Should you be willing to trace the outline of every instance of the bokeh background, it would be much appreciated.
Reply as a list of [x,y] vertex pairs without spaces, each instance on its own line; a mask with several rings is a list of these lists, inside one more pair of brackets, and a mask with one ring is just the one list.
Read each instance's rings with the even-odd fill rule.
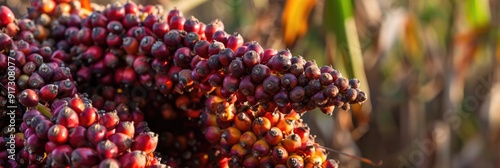
[[[321,144],[338,151],[367,158],[374,162],[383,161],[382,167],[500,167],[500,36],[499,32],[500,18],[500,2],[492,0],[421,0],[417,1],[407,0],[213,0],[138,0],[142,4],[160,4],[167,10],[177,7],[187,16],[194,16],[206,24],[217,18],[222,20],[228,33],[239,32],[246,41],[256,40],[265,48],[290,49],[294,55],[301,55],[309,59],[315,59],[319,65],[332,65],[347,77],[360,79],[363,88],[369,95],[369,101],[362,106],[353,106],[349,112],[337,109],[332,118],[318,111],[306,114],[305,119]],[[373,167],[357,159],[341,155],[337,152],[331,152],[329,158],[339,159],[342,167]],[[0,0],[0,5],[10,6],[19,18],[25,13],[30,0]],[[99,5],[116,2],[108,0],[92,0]]]

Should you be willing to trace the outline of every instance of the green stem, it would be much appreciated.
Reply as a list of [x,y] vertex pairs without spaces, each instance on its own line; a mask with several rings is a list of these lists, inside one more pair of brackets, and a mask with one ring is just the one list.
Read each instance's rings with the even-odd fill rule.
[[52,118],[51,117],[50,109],[47,107],[39,103],[36,107],[37,110],[41,113],[48,118]]

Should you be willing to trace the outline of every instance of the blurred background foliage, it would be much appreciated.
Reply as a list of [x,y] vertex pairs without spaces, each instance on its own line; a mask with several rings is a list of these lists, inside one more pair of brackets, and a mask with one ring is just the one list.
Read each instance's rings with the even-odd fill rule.
[[[383,167],[500,167],[500,36],[498,27],[500,20],[500,2],[492,0],[444,0],[440,1],[428,0],[329,0],[188,0],[137,0],[142,4],[162,4],[167,11],[175,7],[184,12],[185,16],[196,16],[200,21],[207,23],[216,18],[223,20],[227,33],[240,32],[246,41],[256,40],[265,48],[290,49],[294,55],[302,55],[309,59],[315,59],[319,65],[332,65],[343,72],[343,76],[359,78],[370,97],[369,102],[362,106],[353,106],[350,111],[337,110],[333,117],[327,117],[319,111],[306,114],[305,118],[317,136],[317,140],[323,145],[346,153],[384,162]],[[18,17],[25,13],[30,0],[0,0],[0,5],[7,5],[13,7]],[[331,152],[330,157],[341,161],[341,167],[372,167],[357,160]],[[115,1],[103,0],[93,0],[92,3],[107,4]]]

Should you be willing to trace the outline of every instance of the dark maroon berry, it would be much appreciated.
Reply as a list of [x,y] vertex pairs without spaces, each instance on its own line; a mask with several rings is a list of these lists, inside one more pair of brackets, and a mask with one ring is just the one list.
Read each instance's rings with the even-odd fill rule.
[[120,153],[124,152],[129,149],[132,145],[133,141],[128,135],[121,133],[117,133],[110,135],[108,138],[109,140],[117,145],[118,149],[118,153]]
[[[253,41],[251,42],[250,42],[247,49],[248,51],[252,50],[260,54],[263,54],[264,52],[264,50],[258,42],[254,41]],[[262,57],[261,60],[261,62],[264,64],[268,62],[264,62],[269,59],[263,59],[267,57]],[[275,49],[273,53],[271,56],[276,54],[276,53]]]
[[151,63],[151,67],[156,73],[160,73],[162,74],[167,72],[168,71],[169,63],[168,61],[156,58],[157,59],[154,59]]
[[[27,58],[26,57],[26,61],[35,63],[36,66],[39,67],[44,63],[43,57],[37,53],[32,53],[34,54],[29,54]],[[1,54],[4,56],[6,55]],[[30,47],[33,48],[35,47]]]
[[119,118],[116,111],[112,112],[108,112],[101,116],[99,121],[103,127],[104,126],[109,130],[114,129],[118,123],[119,122]]
[[271,95],[264,91],[264,87],[262,85],[258,85],[256,88],[255,93],[255,97],[257,100],[257,101],[262,103],[265,102],[272,100],[272,95]]
[[[19,37],[19,38],[31,44],[37,43],[39,41],[36,41],[35,36],[33,33],[34,32],[28,31],[23,31],[18,35]],[[12,44],[8,45],[10,44],[3,43],[6,44],[4,47],[8,46],[12,46]],[[76,38],[76,34],[75,35],[75,40]],[[77,33],[78,31],[75,32]],[[5,41],[4,39],[3,41]]]
[[[77,45],[79,44],[78,35],[79,29],[75,27],[68,27],[65,31],[64,35],[66,39],[70,44]],[[30,41],[26,41],[29,43],[30,43]]]
[[246,70],[244,64],[241,59],[236,59],[232,61],[228,68],[229,68],[229,72],[234,76],[238,78],[239,78],[243,77],[246,73]]
[[87,45],[91,45],[93,43],[92,38],[92,30],[88,28],[84,27],[82,28],[78,31],[78,33],[77,38],[79,42],[79,43]]
[[193,32],[189,32],[185,37],[183,42],[184,46],[191,48],[194,48],[195,44],[199,41],[200,41],[200,37],[197,33]]
[[49,84],[44,86],[40,89],[39,97],[42,101],[47,102],[51,101],[55,99],[58,93],[58,86],[53,84]]
[[92,29],[92,33],[91,38],[93,42],[99,45],[103,45],[107,43],[106,42],[107,32],[105,28],[101,27],[95,27]]
[[0,19],[0,27],[6,26],[7,24],[11,23],[15,20],[15,16],[13,12],[11,11],[9,7],[5,6],[1,5],[3,6],[0,6],[0,12],[1,10]]
[[44,115],[37,115],[39,116],[35,116],[31,117],[31,120],[27,121],[27,125],[31,127],[29,128],[32,128],[33,133],[35,133],[35,129],[37,125],[43,121],[48,120]]
[[47,47],[41,47],[39,51],[39,53],[44,59],[45,60],[47,61],[50,60],[50,56],[51,57],[53,52],[51,48],[46,46]]
[[119,162],[115,159],[106,159],[102,160],[99,164],[99,167],[97,168],[120,168],[120,166]]
[[62,125],[58,124],[54,124],[56,125],[51,126],[48,131],[47,134],[49,140],[57,144],[63,144],[67,142],[68,141],[69,133],[66,127]]
[[25,18],[26,19],[20,19],[18,24],[19,28],[24,31],[26,30],[27,31],[34,31],[36,29],[36,25],[33,21],[33,20]]
[[43,116],[38,110],[34,109],[29,109],[31,110],[27,110],[23,115],[23,120],[29,127],[31,123],[31,119],[35,116]]
[[208,49],[210,45],[210,43],[208,41],[204,40],[199,40],[201,41],[197,41],[194,47],[194,49],[195,53],[201,57],[206,59],[209,58],[209,54]]
[[299,102],[305,99],[305,89],[303,87],[299,86],[298,86],[294,88],[290,91],[289,96],[291,102]]
[[135,134],[135,130],[134,123],[133,121],[122,121],[117,125],[116,129],[116,133],[122,133],[129,136],[131,138],[133,138]]
[[225,48],[223,43],[216,41],[213,42],[209,45],[208,50],[209,55],[213,55],[218,54],[221,50]]
[[349,88],[349,84],[348,79],[343,77],[339,77],[335,82],[335,84],[339,90],[339,91],[343,92],[347,89]]
[[66,127],[69,128],[73,128],[79,125],[79,118],[77,113],[71,108],[67,107],[63,107],[59,112],[56,119],[55,123]]
[[260,63],[260,57],[258,53],[252,50],[251,50],[247,52],[241,57],[243,57],[243,61],[245,65],[245,67],[249,69],[250,70],[256,65]]
[[321,71],[320,70],[316,65],[311,65],[313,66],[310,66],[305,69],[305,73],[306,77],[310,80],[315,79],[319,79],[321,75]]
[[139,11],[138,7],[136,3],[132,1],[127,1],[124,5],[125,13],[129,14],[129,13],[133,14],[137,14]]
[[151,49],[156,40],[154,37],[150,36],[145,36],[140,42],[140,47],[141,51],[145,54],[151,54]]
[[112,142],[108,140],[100,141],[96,148],[97,153],[100,158],[102,159],[115,158],[117,155],[118,157],[118,148],[115,143]]
[[329,73],[335,70],[333,68],[330,64],[330,66],[326,65],[324,67],[323,65],[320,69],[321,73]]
[[171,29],[184,30],[184,24],[186,20],[183,16],[172,16],[174,17],[170,18],[169,23],[168,21],[169,25],[169,26]]
[[235,34],[231,35],[227,38],[227,42],[226,47],[232,49],[234,51],[236,51],[237,48],[241,46],[242,46],[244,41],[242,36],[238,33],[233,33]]
[[223,30],[224,30],[224,26],[223,22],[217,19],[209,23],[206,27],[204,32],[207,39],[207,41],[211,42],[212,40],[212,38],[216,31]]
[[292,58],[292,55],[289,49],[284,49],[286,50],[281,50],[277,52],[277,55],[282,55],[287,58],[290,59]]
[[231,74],[229,74],[225,76],[223,83],[223,88],[225,88],[228,92],[232,93],[236,91],[239,87],[239,81],[240,83],[239,77],[237,77]]
[[61,96],[71,96],[75,93],[72,93],[74,88],[75,88],[75,86],[73,82],[69,79],[67,79],[62,81],[61,81],[58,86],[58,94]]
[[358,79],[354,78],[349,80],[349,85],[351,88],[358,89],[360,86],[360,81]]
[[129,13],[128,15],[127,13],[123,19],[122,24],[125,29],[129,29],[129,31],[132,27],[136,26],[139,26],[140,22],[140,20],[137,16],[136,14]]
[[[243,56],[248,50],[247,51],[247,46],[241,46],[239,47],[234,51],[236,55],[236,57],[243,57]],[[260,55],[259,58],[260,60]]]
[[11,38],[11,37],[6,34],[2,33],[0,33],[0,51],[6,51],[12,48],[13,46],[13,42]]
[[270,94],[274,94],[275,93],[281,89],[281,86],[280,81],[281,81],[279,77],[274,75],[271,75],[264,79],[263,83],[264,91],[265,91]]
[[268,66],[261,64],[256,64],[252,69],[251,73],[252,81],[255,83],[262,83],[267,77],[271,75],[271,71]]
[[218,70],[222,68],[222,64],[220,62],[219,55],[217,54],[210,56],[209,60],[208,58],[208,63],[209,67],[213,70]]
[[69,62],[72,61],[72,56],[65,51],[63,50],[57,49],[59,50],[54,51],[52,54],[51,58],[54,59],[59,59],[65,62]]
[[263,64],[267,64],[276,54],[277,56],[277,51],[273,49],[266,49],[261,55],[261,61]]
[[39,138],[47,140],[48,138],[47,133],[49,129],[53,124],[52,122],[48,120],[45,120],[40,122],[36,125],[35,129],[36,133],[36,134]]
[[291,66],[291,62],[289,58],[286,56],[282,54],[277,54],[277,55],[271,58],[267,64],[270,67],[274,70],[281,74],[285,73],[289,70]]
[[197,34],[199,32],[200,28],[200,24],[199,20],[192,16],[186,20],[185,21],[184,26],[184,30],[187,32],[193,32]]
[[215,87],[219,87],[223,85],[223,82],[225,77],[224,73],[220,71],[217,71],[213,73],[209,76],[208,82],[209,82],[211,86]]
[[215,41],[217,41],[223,43],[225,45],[226,45],[228,40],[227,41],[227,36],[228,36],[226,32],[223,30],[218,30],[217,32],[216,30],[212,36],[212,40]]
[[90,126],[99,120],[98,110],[93,107],[86,107],[79,115],[79,125],[82,126],[88,127]]
[[365,92],[361,91],[359,91],[357,96],[356,98],[356,102],[359,103],[363,103],[367,100],[367,96]]
[[304,65],[304,69],[306,69],[311,66],[315,66],[318,67],[317,62],[314,60],[310,60],[312,61],[308,61],[304,64],[302,65]]
[[134,83],[137,79],[137,75],[134,69],[135,68],[130,67],[126,67],[128,68],[123,69],[121,82],[125,84],[130,84]]
[[295,75],[294,75],[290,73],[286,73],[288,74],[284,74],[281,79],[281,87],[287,90],[290,90],[294,88],[298,85],[298,80]]
[[[26,56],[20,51],[10,50],[9,56],[11,61],[13,62],[15,66],[19,67],[23,67],[26,62]],[[50,55],[49,58],[50,60]],[[11,59],[13,58],[14,60]],[[44,59],[45,61],[45,58]]]
[[30,44],[23,40],[19,40],[16,44],[18,50],[22,52],[26,55],[30,55],[31,51],[30,48]]
[[151,30],[154,35],[159,38],[163,38],[166,33],[169,32],[170,28],[167,22],[160,20],[156,22],[152,25],[152,26]]
[[87,139],[91,144],[96,145],[100,142],[106,138],[106,131],[107,131],[106,127],[98,123],[96,123],[92,125],[87,129]]
[[340,107],[345,111],[351,110],[350,109],[350,104],[349,103],[345,103]]
[[34,90],[28,89],[25,90],[19,94],[19,101],[23,106],[28,107],[36,107],[34,106],[38,105],[39,98],[37,94]]
[[191,76],[192,72],[190,69],[184,69],[180,71],[179,70],[178,77],[179,83],[185,87],[187,86],[191,86],[193,83],[192,74]]
[[119,61],[119,58],[114,54],[109,52],[104,55],[104,57],[103,62],[106,67],[114,68],[118,65]]
[[182,44],[182,39],[184,35],[178,30],[172,30],[170,31],[164,35],[163,39],[165,43],[169,48],[176,49]]
[[173,66],[168,70],[168,74],[167,74],[170,79],[176,82],[180,81],[179,80],[178,76],[178,72],[182,70],[182,68],[177,66]]
[[88,67],[83,67],[79,69],[76,74],[77,79],[75,80],[78,82],[89,81],[91,77],[91,72]]
[[200,60],[196,65],[194,69],[194,71],[197,75],[202,76],[206,76],[210,74],[211,70],[208,64],[208,61],[206,60]]
[[143,26],[148,27],[146,28],[152,29],[153,24],[157,22],[158,22],[159,19],[157,15],[153,14],[149,14],[145,19],[144,17],[143,23],[142,21]]
[[331,74],[327,73],[323,73],[319,76],[321,77],[319,78],[321,83],[323,86],[327,86],[333,83],[334,82],[333,80],[333,76],[332,78]]
[[313,96],[312,99],[316,105],[317,106],[321,106],[326,104],[328,100],[328,99],[324,94],[322,91],[318,91],[320,92],[316,92]]
[[307,96],[311,96],[315,94],[317,92],[321,90],[322,88],[321,81],[320,83],[319,79],[314,79],[308,82],[310,83],[305,87],[306,93]]
[[143,151],[135,150],[131,152],[124,154],[120,159],[120,166],[127,167],[145,167],[146,165],[147,160],[147,156],[145,152]]
[[71,162],[70,159],[71,153],[73,149],[68,145],[59,145],[59,146],[52,150],[52,151],[49,156],[53,159],[53,162],[58,163],[62,165],[67,165],[68,167]]
[[151,48],[151,56],[152,54],[155,58],[162,59],[166,59],[168,58],[170,54],[169,49],[168,51],[166,44],[161,41],[155,41],[155,42]]
[[228,67],[232,60],[233,61],[236,57],[236,56],[234,52],[231,49],[225,48],[223,49],[219,52],[219,57],[220,63],[221,63],[223,67]]
[[41,76],[44,81],[50,81],[52,77],[54,72],[53,73],[53,69],[48,66],[46,65],[48,64],[42,64],[38,69],[37,73]]
[[125,9],[123,5],[119,2],[115,2],[107,9],[109,9],[106,13],[107,18],[108,18],[113,21],[119,21],[123,19],[125,15]]
[[346,90],[346,92],[345,97],[348,102],[353,102],[355,101],[358,94],[358,91],[356,89],[350,88]]
[[158,135],[152,132],[148,132],[146,133],[142,133],[138,135],[134,138],[134,142],[132,145],[131,150],[138,150],[143,151],[146,153],[150,153],[154,151],[155,150],[158,143]]
[[89,16],[91,20],[90,20],[93,27],[106,27],[108,22],[108,19],[102,14],[98,12],[94,12]]
[[172,17],[177,16],[183,16],[182,12],[180,11],[176,8],[175,8],[171,10],[170,10],[167,15],[167,22],[169,23]]
[[124,28],[120,21],[113,20],[108,23],[106,27],[107,31],[115,34],[121,34],[124,30]]
[[246,76],[244,77],[243,77],[239,85],[239,89],[244,95],[249,96],[254,94],[255,88],[254,84],[253,84],[250,76]]
[[23,66],[22,70],[24,74],[31,75],[35,70],[36,72],[36,68],[37,68],[35,63],[33,62],[28,62]]
[[74,149],[71,155],[71,161],[72,167],[90,167],[98,164],[99,162],[99,158],[97,153],[94,149],[85,147],[81,148],[78,148]]
[[284,90],[281,90],[281,91],[275,94],[273,98],[273,101],[277,103],[275,104],[279,107],[282,107],[287,105],[289,101],[288,94],[288,92]]
[[76,95],[70,99],[68,103],[68,106],[72,109],[78,114],[79,114],[85,109],[85,105],[82,99],[77,95]]
[[174,62],[177,66],[182,67],[186,67],[186,68],[190,67],[190,63],[192,58],[192,54],[190,49],[186,47],[178,48],[174,55]]
[[89,63],[93,63],[98,61],[101,60],[104,55],[104,52],[102,48],[98,46],[91,46],[84,52],[83,56],[85,60]]
[[69,144],[73,147],[75,148],[87,146],[89,145],[89,143],[87,139],[87,130],[86,128],[81,126],[77,126],[77,127],[70,129],[69,140]]
[[336,97],[339,92],[339,90],[336,85],[332,84],[331,84],[327,86],[324,91],[325,96],[330,97],[328,98],[332,98]]

